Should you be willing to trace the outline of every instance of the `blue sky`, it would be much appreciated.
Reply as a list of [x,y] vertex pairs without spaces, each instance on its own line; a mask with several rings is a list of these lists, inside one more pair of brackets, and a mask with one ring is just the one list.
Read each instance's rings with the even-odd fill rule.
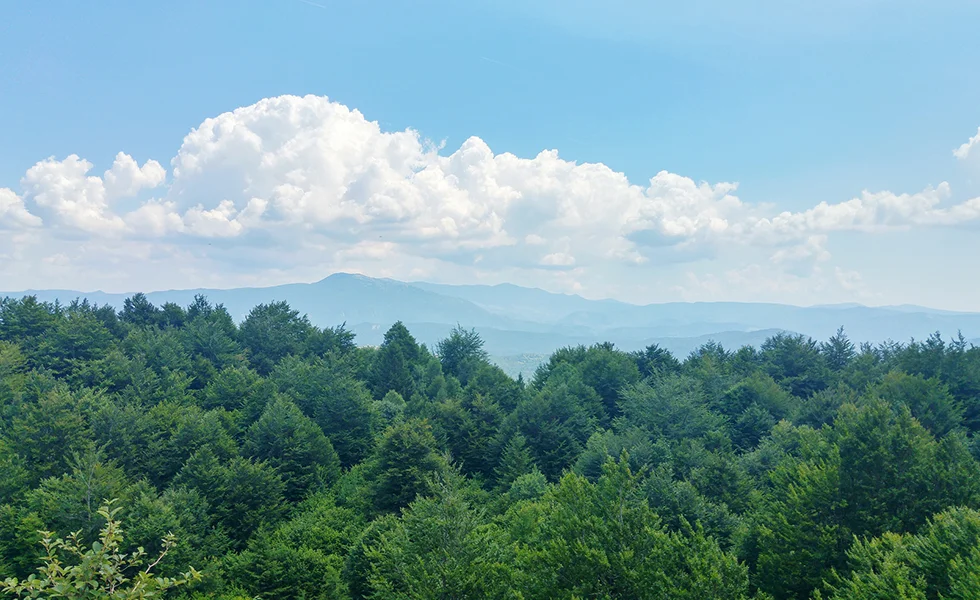
[[[178,287],[256,285],[315,280],[336,271],[451,282],[509,282],[641,302],[676,300],[764,300],[806,304],[855,301],[871,304],[912,303],[980,311],[980,200],[980,148],[953,155],[980,127],[980,4],[973,2],[637,2],[537,1],[410,2],[250,1],[194,2],[3,3],[0,7],[0,278],[2,289],[67,287],[119,291]],[[225,126],[189,143],[184,136],[222,114]],[[259,139],[257,154],[240,153],[242,127]],[[427,155],[426,139],[437,145],[440,158]],[[399,135],[407,129],[418,133],[418,143]],[[261,104],[286,94],[293,100]]]

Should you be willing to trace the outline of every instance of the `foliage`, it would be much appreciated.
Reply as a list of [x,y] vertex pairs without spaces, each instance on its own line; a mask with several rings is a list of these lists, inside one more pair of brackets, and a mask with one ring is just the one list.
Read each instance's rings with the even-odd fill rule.
[[454,376],[465,384],[483,362],[488,361],[488,355],[483,348],[484,342],[477,332],[473,329],[467,330],[458,325],[451,331],[449,337],[438,343],[436,350],[444,372]]
[[164,538],[163,549],[151,563],[141,547],[131,553],[122,552],[123,538],[121,524],[116,515],[121,508],[113,508],[107,504],[98,509],[98,513],[106,522],[97,539],[88,550],[83,546],[79,532],[72,533],[66,539],[55,538],[51,532],[43,531],[41,543],[45,550],[44,565],[39,568],[39,576],[33,575],[23,580],[10,578],[3,582],[2,591],[15,597],[30,598],[64,598],[76,600],[131,600],[163,597],[166,591],[199,580],[201,575],[192,568],[181,576],[174,578],[157,576],[152,572],[177,543],[171,535]]
[[[11,578],[7,596],[52,597],[70,583],[69,597],[276,598],[764,598],[974,598],[980,585],[980,350],[959,337],[855,345],[842,330],[822,342],[785,332],[757,347],[727,349],[711,341],[680,361],[658,345],[627,353],[607,343],[558,349],[527,381],[512,379],[489,360],[477,331],[458,326],[430,352],[401,322],[390,326],[379,348],[360,347],[344,325],[319,328],[283,301],[255,307],[241,323],[200,295],[187,307],[135,295],[119,310],[78,300],[66,305],[25,298],[0,300],[0,578]],[[128,561],[167,555],[147,576]],[[109,572],[117,573],[115,597],[100,591]],[[117,498],[122,508],[99,512],[108,498]]]

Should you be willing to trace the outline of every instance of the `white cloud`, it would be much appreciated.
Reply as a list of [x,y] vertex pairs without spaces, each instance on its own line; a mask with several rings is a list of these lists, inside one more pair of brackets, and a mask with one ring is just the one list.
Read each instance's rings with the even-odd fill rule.
[[180,215],[175,212],[175,205],[171,202],[162,202],[154,200],[147,202],[135,210],[125,215],[124,220],[131,231],[138,232],[145,236],[154,237],[160,237],[175,232],[181,232],[185,230],[184,222]]
[[28,170],[21,182],[27,195],[38,208],[46,212],[60,225],[96,234],[117,232],[125,228],[121,218],[110,212],[101,178],[87,175],[93,164],[75,155],[71,155],[62,161],[49,158],[38,163]]
[[803,239],[814,234],[824,234],[839,231],[858,231],[870,233],[884,231],[906,229],[915,226],[931,226],[952,225],[980,219],[980,197],[945,208],[938,205],[952,194],[949,186],[945,181],[935,188],[930,187],[916,194],[896,194],[886,191],[873,193],[865,191],[857,198],[834,204],[823,202],[812,208],[801,212],[784,212],[770,218],[761,218],[748,225],[743,232],[748,238],[764,243],[778,243],[782,241]]
[[7,230],[41,226],[42,222],[40,218],[30,213],[26,208],[23,201],[18,195],[8,188],[0,188],[0,230]]
[[26,195],[38,208],[51,216],[58,225],[98,235],[112,235],[124,233],[127,229],[125,219],[113,212],[110,203],[120,198],[133,196],[142,189],[157,187],[165,180],[165,172],[158,162],[149,160],[141,168],[132,157],[120,152],[115,158],[112,168],[106,171],[102,178],[88,175],[93,166],[90,162],[72,154],[60,162],[52,157],[37,163],[27,171],[21,182]]
[[816,263],[828,261],[831,257],[830,252],[826,250],[827,235],[811,235],[803,243],[779,249],[769,258],[772,263],[799,272],[805,272]]
[[134,196],[143,188],[154,188],[163,183],[166,177],[166,170],[156,160],[148,160],[142,167],[130,156],[120,151],[115,158],[112,168],[105,172],[103,179],[107,199],[111,201],[115,199]]
[[[707,183],[662,170],[641,186],[602,163],[578,164],[549,149],[529,158],[493,152],[483,140],[472,136],[447,155],[414,130],[387,132],[357,111],[319,96],[269,98],[206,120],[186,136],[170,163],[170,178],[161,163],[150,159],[142,164],[121,152],[101,177],[90,175],[93,164],[75,155],[38,162],[21,179],[22,194],[0,188],[0,228],[35,228],[51,238],[92,241],[82,259],[113,248],[113,260],[187,261],[173,277],[226,278],[228,285],[282,282],[339,270],[366,270],[373,274],[426,273],[444,276],[464,272],[579,290],[615,269],[657,269],[669,264],[727,256],[737,249],[781,272],[781,289],[801,290],[830,257],[829,237],[840,231],[874,232],[954,225],[980,219],[980,198],[946,205],[953,195],[946,182],[913,194],[868,191],[841,203],[823,202],[806,210],[778,212],[740,199],[734,182]],[[730,270],[714,284],[720,287],[747,284],[749,275]],[[77,255],[53,247],[44,256]]]
[[547,266],[558,267],[567,267],[575,265],[575,258],[568,254],[561,252],[557,252],[546,255],[541,259],[540,264]]
[[863,291],[863,278],[860,273],[853,271],[848,271],[839,267],[835,267],[834,274],[836,280],[840,287],[848,291]]
[[953,155],[960,160],[964,160],[968,158],[974,148],[980,145],[980,127],[978,127],[977,134],[957,148],[953,150]]

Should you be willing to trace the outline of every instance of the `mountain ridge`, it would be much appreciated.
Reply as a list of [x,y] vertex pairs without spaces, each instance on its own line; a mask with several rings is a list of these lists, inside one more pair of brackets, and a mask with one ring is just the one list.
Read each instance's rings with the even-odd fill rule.
[[[851,303],[834,305],[800,306],[775,303],[721,302],[673,302],[638,305],[611,299],[591,300],[575,294],[561,294],[510,284],[480,285],[454,285],[371,277],[350,273],[336,273],[313,283],[294,283],[275,286],[220,289],[202,288],[143,292],[156,305],[172,302],[187,306],[198,293],[224,305],[236,321],[242,321],[256,304],[284,300],[320,327],[345,324],[358,335],[359,344],[378,344],[385,330],[396,321],[403,321],[422,342],[433,344],[457,324],[480,331],[491,355],[504,357],[532,354],[547,354],[562,346],[609,341],[626,350],[639,349],[653,342],[685,355],[704,341],[724,339],[726,347],[761,344],[760,331],[769,335],[781,331],[806,335],[821,340],[828,338],[841,326],[855,342],[922,339],[938,330],[947,339],[961,331],[970,340],[980,340],[980,315],[905,305],[872,307]],[[55,289],[0,293],[0,297],[34,295],[42,300],[66,303],[78,298],[121,308],[129,293],[84,292]]]

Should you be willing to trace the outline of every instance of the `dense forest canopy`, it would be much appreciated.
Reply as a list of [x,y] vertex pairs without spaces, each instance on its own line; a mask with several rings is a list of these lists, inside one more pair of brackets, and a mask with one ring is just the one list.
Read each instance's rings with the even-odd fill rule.
[[[706,345],[681,360],[656,346],[627,354],[608,344],[560,349],[528,379],[511,379],[489,361],[476,332],[459,327],[433,349],[419,344],[400,322],[389,328],[379,348],[360,347],[344,326],[320,329],[285,303],[257,305],[241,323],[202,296],[189,306],[157,305],[136,294],[119,310],[78,301],[66,306],[28,298],[0,300],[0,581],[0,596],[90,598],[586,598],[963,599],[980,597],[980,353],[960,338],[855,346],[842,331],[826,341],[777,334],[759,348]],[[97,593],[93,581],[120,572],[115,595]]]

